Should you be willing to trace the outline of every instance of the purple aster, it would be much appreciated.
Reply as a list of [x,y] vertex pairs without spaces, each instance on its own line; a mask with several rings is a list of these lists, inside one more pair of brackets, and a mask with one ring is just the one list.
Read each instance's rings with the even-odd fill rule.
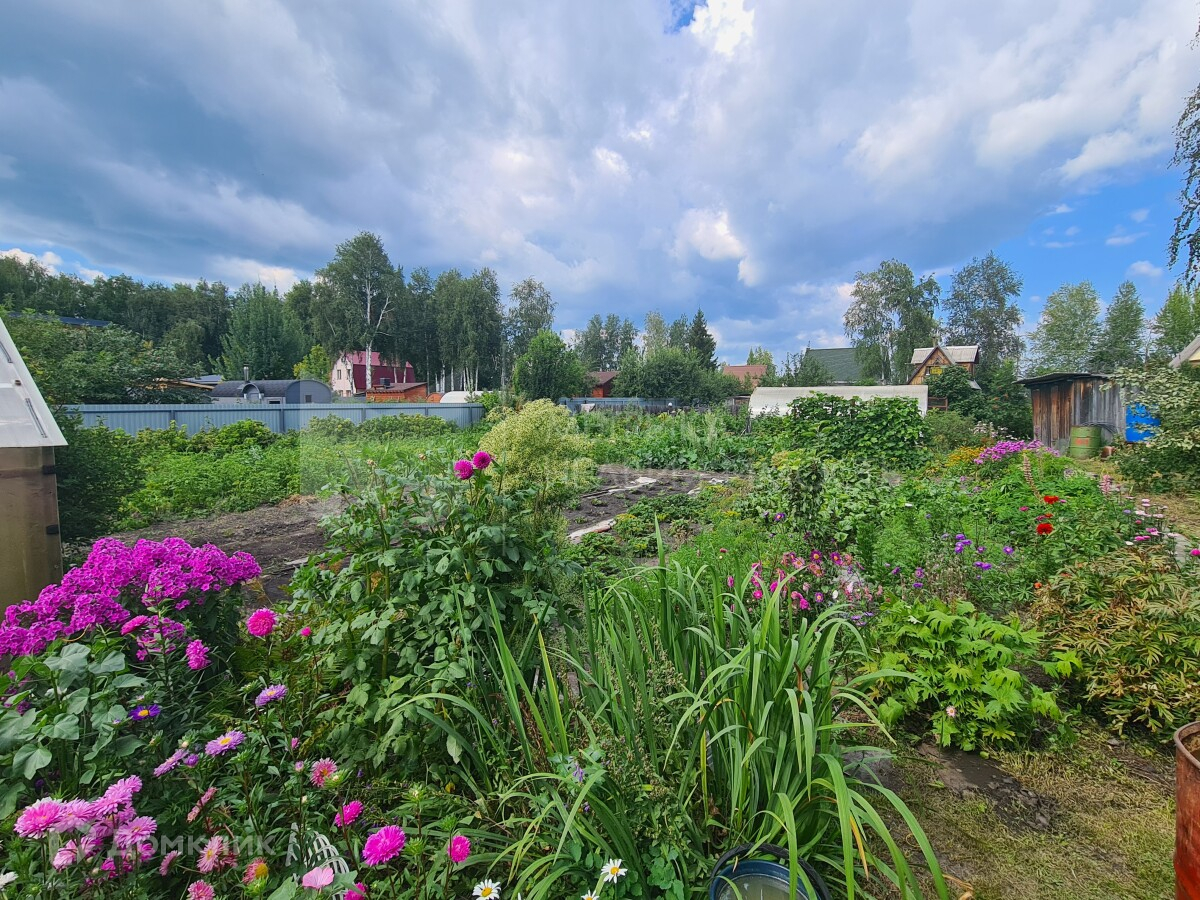
[[277,684],[266,687],[258,696],[255,701],[255,705],[260,708],[265,706],[274,701],[282,699],[287,696],[288,692],[287,687],[281,684]]
[[236,748],[244,742],[246,736],[242,731],[232,730],[221,736],[208,742],[205,749],[207,754],[211,756],[217,756]]

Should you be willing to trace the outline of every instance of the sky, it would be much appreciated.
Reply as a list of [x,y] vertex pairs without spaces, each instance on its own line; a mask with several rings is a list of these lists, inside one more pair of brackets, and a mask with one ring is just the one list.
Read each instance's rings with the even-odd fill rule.
[[0,34],[0,253],[34,256],[54,269],[87,278],[123,272],[152,281],[260,281],[284,289],[331,260],[337,244],[366,229],[380,235],[394,263],[410,270],[493,267],[505,288],[529,276],[544,282],[558,303],[556,328],[577,330],[595,312],[641,319],[652,308],[671,319],[702,307],[725,361],[740,363],[756,344],[776,354],[846,344],[841,324],[855,274],[894,257],[949,286],[953,270],[993,250],[1024,278],[1020,305],[1032,329],[1046,296],[1064,283],[1091,280],[1105,300],[1130,278],[1153,314],[1177,276],[1165,264],[1183,173],[1170,167],[1174,123],[1200,77],[1197,0],[1012,0],[988,4],[943,0],[706,0],[506,0],[356,0],[198,0],[191,2],[40,0],[9,16]]

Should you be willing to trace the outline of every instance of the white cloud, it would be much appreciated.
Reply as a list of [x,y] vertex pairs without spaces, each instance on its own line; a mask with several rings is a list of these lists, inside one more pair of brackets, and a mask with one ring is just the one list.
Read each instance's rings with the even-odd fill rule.
[[1146,235],[1146,232],[1128,233],[1124,233],[1119,229],[1107,238],[1105,242],[1107,246],[1127,246],[1135,242]]
[[1065,235],[1069,237],[1079,234],[1081,229],[1077,226],[1069,226],[1064,232]]
[[210,270],[216,273],[218,278],[235,287],[245,283],[260,283],[269,288],[276,288],[283,294],[303,277],[293,269],[270,265],[256,260],[232,257],[214,257],[209,262]]
[[1060,203],[1051,210],[1048,214],[1053,215],[1066,214],[1074,211],[1074,208],[1064,203]]
[[709,47],[722,56],[731,57],[740,44],[751,39],[754,33],[754,11],[745,9],[744,0],[710,0],[706,5],[696,7],[689,30],[701,43]]
[[58,274],[58,267],[63,265],[63,258],[53,251],[47,251],[37,254],[14,247],[6,250],[0,250],[0,257],[12,258],[26,264],[33,262],[38,263],[51,274]]
[[1137,223],[1142,223],[1146,221],[1149,215],[1149,209],[1141,208],[1130,213],[1130,218]]
[[599,147],[594,150],[594,154],[598,167],[604,172],[622,181],[628,180],[630,176],[628,164],[621,154],[607,148]]
[[1148,261],[1144,260],[1139,260],[1130,265],[1127,271],[1127,276],[1132,277],[1138,277],[1157,278],[1163,274],[1163,269],[1154,265]]
[[99,278],[103,278],[107,276],[103,271],[94,269],[81,265],[76,265],[76,272],[82,277],[88,281],[94,281]]
[[1071,181],[1118,167],[1125,164],[1142,160],[1160,153],[1169,146],[1166,139],[1145,139],[1124,129],[1089,138],[1078,155],[1068,160],[1061,168],[1063,175]]

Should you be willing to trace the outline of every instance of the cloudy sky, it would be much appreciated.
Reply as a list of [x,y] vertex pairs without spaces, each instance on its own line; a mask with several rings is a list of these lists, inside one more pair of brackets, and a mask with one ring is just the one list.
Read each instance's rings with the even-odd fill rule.
[[492,266],[505,286],[530,275],[546,283],[558,301],[558,328],[579,327],[593,311],[640,318],[653,307],[672,317],[703,307],[728,361],[740,362],[755,343],[782,352],[842,344],[841,318],[855,273],[894,256],[948,284],[953,269],[994,249],[1024,276],[1023,308],[1032,324],[1046,295],[1064,282],[1091,279],[1105,298],[1130,277],[1153,312],[1174,280],[1164,261],[1182,175],[1169,167],[1173,126],[1200,73],[1196,0],[1010,0],[989,4],[944,0],[707,0],[474,0],[191,0],[38,0],[9,15],[0,35],[0,251],[27,253],[82,277],[123,272],[158,280],[260,280],[284,288],[330,260],[335,245],[363,229],[380,233],[394,262],[408,269]]

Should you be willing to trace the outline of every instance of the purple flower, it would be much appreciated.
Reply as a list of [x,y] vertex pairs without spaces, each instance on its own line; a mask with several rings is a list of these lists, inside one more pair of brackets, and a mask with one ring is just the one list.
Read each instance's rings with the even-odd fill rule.
[[460,459],[453,464],[453,469],[456,476],[461,480],[467,480],[471,478],[475,471],[475,467],[471,461],[466,459]]
[[269,686],[260,692],[255,701],[255,706],[260,708],[265,706],[274,701],[282,699],[287,696],[288,691],[285,685],[281,684],[278,684]]
[[481,450],[475,453],[471,461],[475,470],[485,470],[492,462],[492,457],[487,451]]
[[1010,546],[1005,546],[1002,551],[1007,555],[1012,555],[1014,552],[1014,548]]
[[129,718],[135,720],[142,720],[156,717],[161,713],[161,708],[157,705],[152,705],[148,706],[144,705],[136,707],[128,715]]
[[195,670],[201,670],[207,667],[210,662],[208,655],[210,651],[201,640],[197,639],[190,642],[186,648],[187,664],[190,669]]
[[242,731],[232,730],[221,736],[208,742],[205,749],[206,753],[210,756],[217,756],[236,748],[244,742],[246,736]]

